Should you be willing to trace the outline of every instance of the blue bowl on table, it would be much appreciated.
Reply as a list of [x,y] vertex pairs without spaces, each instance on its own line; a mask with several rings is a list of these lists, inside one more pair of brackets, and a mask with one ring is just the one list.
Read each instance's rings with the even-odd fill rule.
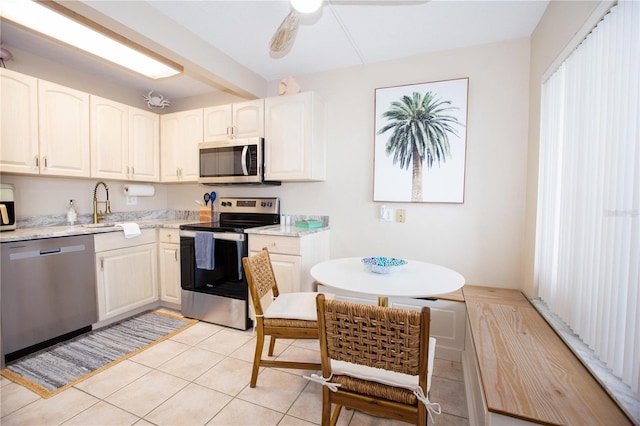
[[382,274],[388,274],[394,272],[402,266],[407,264],[407,260],[391,257],[366,257],[361,260],[364,265],[368,267],[371,272]]

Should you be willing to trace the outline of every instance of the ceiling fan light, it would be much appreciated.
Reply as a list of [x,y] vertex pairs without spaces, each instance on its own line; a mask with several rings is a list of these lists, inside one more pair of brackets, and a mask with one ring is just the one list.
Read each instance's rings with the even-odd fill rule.
[[295,10],[301,13],[312,13],[318,10],[321,6],[323,0],[290,0],[291,4]]

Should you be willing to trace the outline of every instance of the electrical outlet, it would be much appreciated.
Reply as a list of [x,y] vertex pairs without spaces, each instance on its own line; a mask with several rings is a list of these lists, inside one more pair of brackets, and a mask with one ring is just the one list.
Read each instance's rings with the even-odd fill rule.
[[126,204],[129,205],[137,205],[137,196],[127,196],[126,199]]
[[406,220],[406,210],[404,209],[397,209],[396,212],[396,221],[399,222],[404,223]]

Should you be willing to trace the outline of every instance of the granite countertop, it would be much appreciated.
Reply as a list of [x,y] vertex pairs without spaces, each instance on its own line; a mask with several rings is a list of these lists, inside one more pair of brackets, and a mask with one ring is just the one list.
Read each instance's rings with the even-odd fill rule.
[[[46,218],[39,217],[29,222],[23,222],[32,226],[24,226],[12,231],[0,232],[0,243],[80,235],[88,235],[112,232],[123,232],[122,227],[114,226],[93,227],[91,223],[85,223],[73,225],[59,225],[61,217],[53,217],[57,222],[49,223]],[[167,217],[167,212],[143,212],[139,218],[127,213],[113,214],[113,219],[102,223],[111,224],[134,222],[138,224],[140,229],[161,228],[168,228],[179,229],[180,225],[200,222],[194,212],[180,212],[176,215]],[[255,234],[296,237],[301,237],[306,235],[329,230],[329,218],[325,216],[314,216],[314,218],[323,222],[323,228],[302,228],[291,225],[272,225],[245,229],[246,234]],[[293,221],[302,218],[310,218],[310,216],[297,216],[292,216]],[[90,221],[89,215],[83,218],[84,222]],[[165,215],[160,217],[156,215]]]
[[287,225],[270,225],[266,226],[246,229],[245,233],[250,234],[271,235],[278,236],[301,237],[306,235],[329,230],[328,225],[321,228],[304,228]]
[[[89,224],[79,224],[77,225],[45,226],[39,227],[21,228],[11,231],[7,231],[0,233],[0,243],[59,237],[78,235],[87,235],[111,232],[123,232],[122,228],[117,226],[93,227]],[[137,223],[141,229],[158,228],[157,227],[179,229],[180,225],[194,222],[194,220],[182,219],[152,219],[150,220],[130,221]]]

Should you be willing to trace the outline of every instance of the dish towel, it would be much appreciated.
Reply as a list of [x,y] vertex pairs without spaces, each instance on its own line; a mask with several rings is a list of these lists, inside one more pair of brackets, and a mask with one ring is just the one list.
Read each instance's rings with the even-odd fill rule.
[[215,256],[214,249],[215,245],[214,238],[214,234],[210,232],[195,232],[195,249],[196,267],[199,269],[213,270],[215,267]]
[[138,236],[141,235],[141,231],[139,225],[136,223],[131,222],[129,223],[122,223],[115,225],[121,227],[122,227],[124,232],[125,238],[133,238]]

